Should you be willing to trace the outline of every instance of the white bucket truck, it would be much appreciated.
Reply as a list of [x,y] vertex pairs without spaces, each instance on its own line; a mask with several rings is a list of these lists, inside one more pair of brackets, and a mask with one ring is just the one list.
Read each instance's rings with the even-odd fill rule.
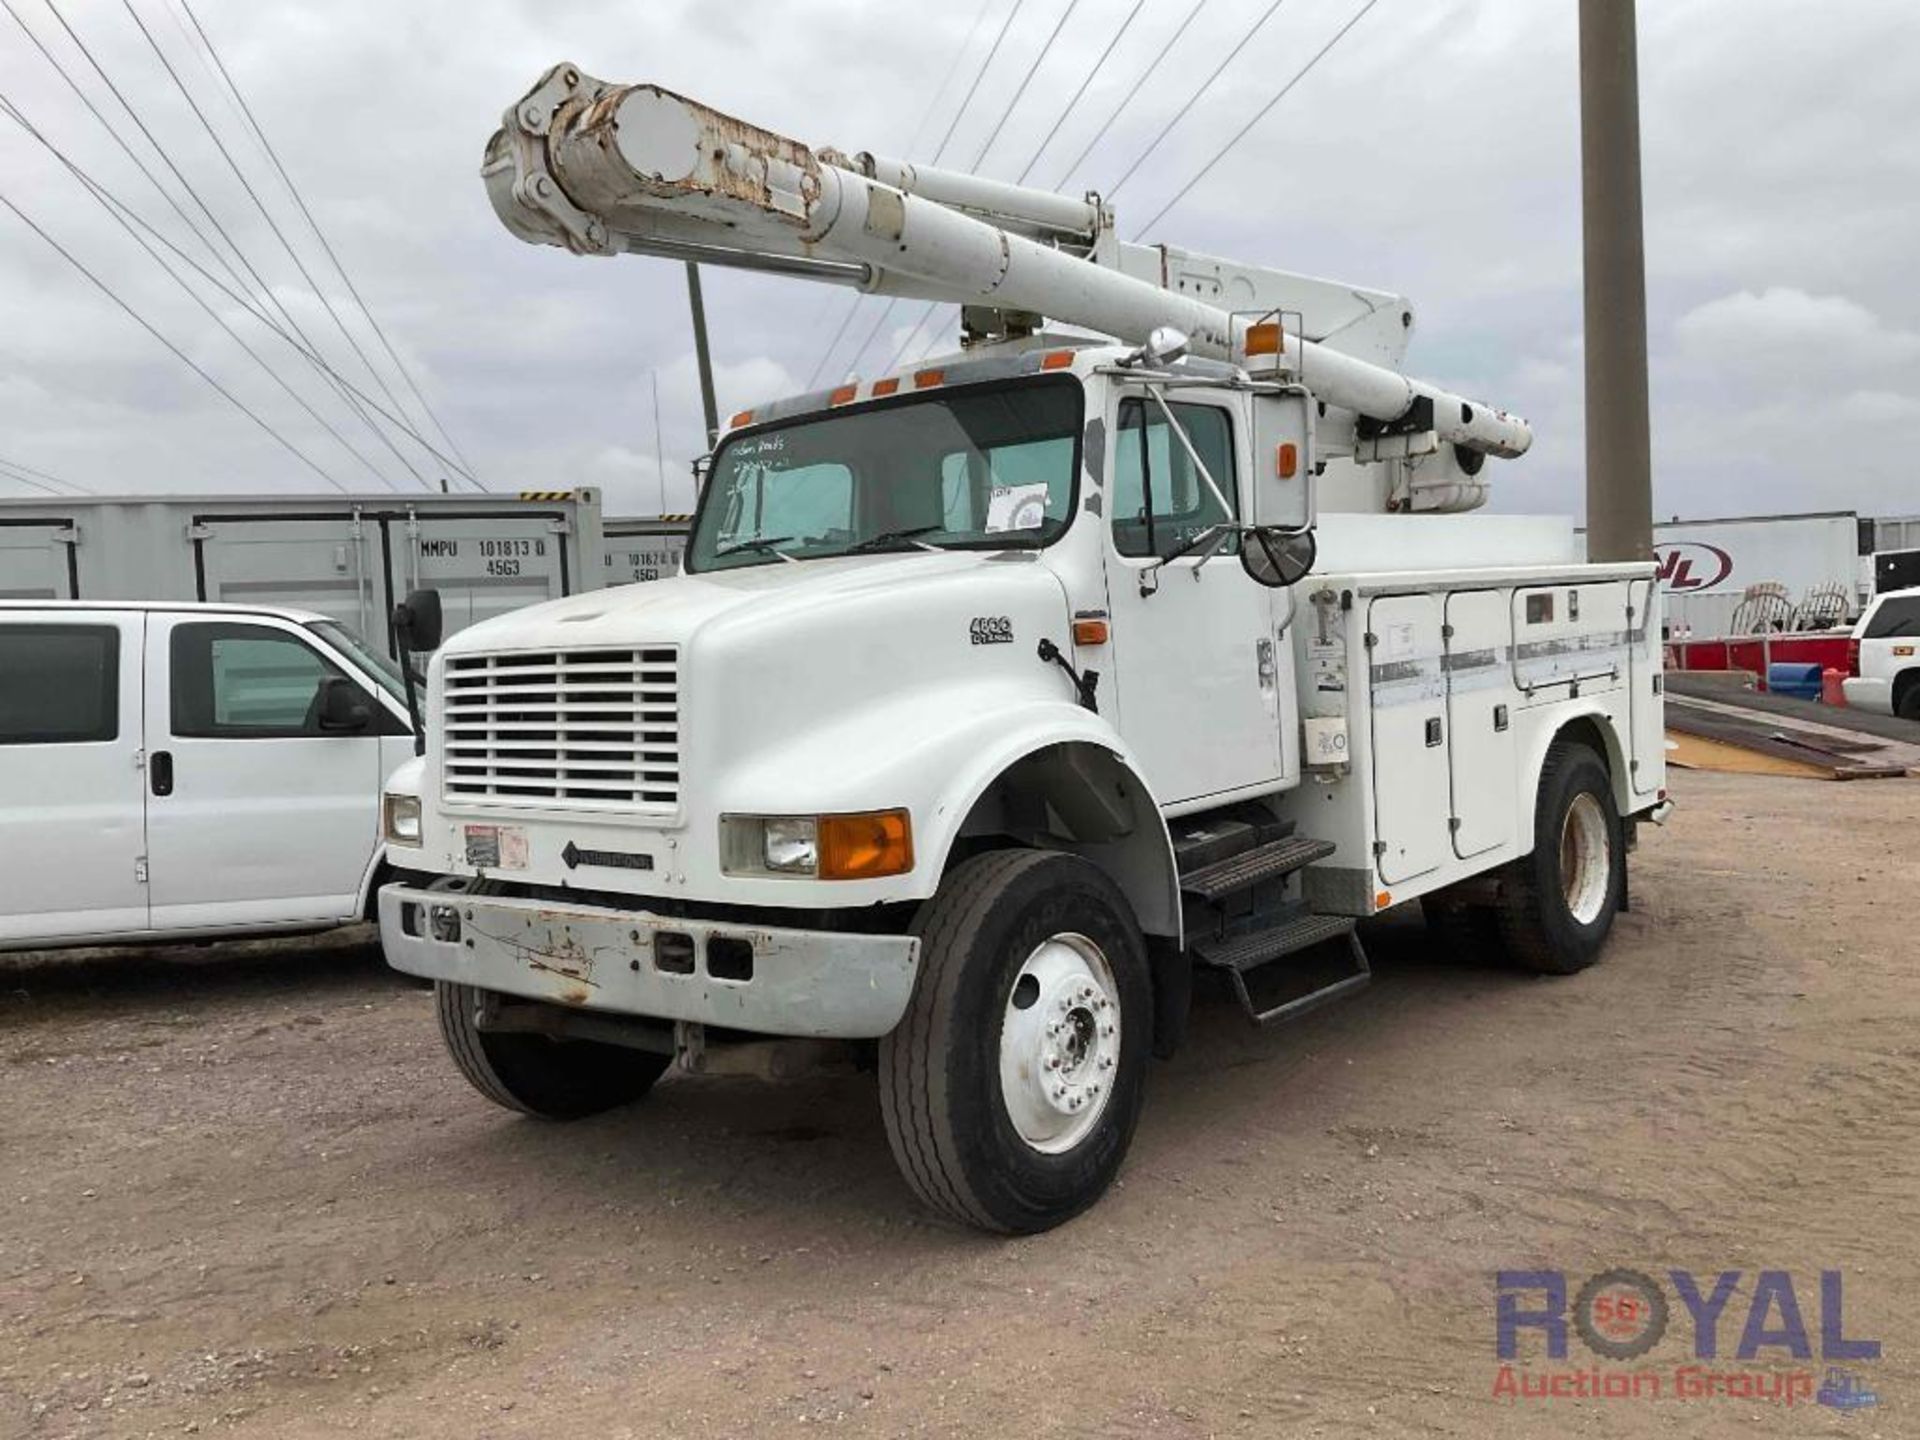
[[[964,353],[736,414],[715,451],[680,577],[535,606],[461,632],[431,661],[425,755],[390,781],[391,863],[439,880],[386,887],[379,908],[390,962],[437,983],[440,1027],[463,1075],[501,1105],[567,1119],[638,1098],[678,1056],[695,1067],[788,1053],[769,1041],[849,1042],[876,1067],[888,1135],[908,1183],[934,1209],[991,1231],[1040,1231],[1092,1204],[1123,1162],[1150,1060],[1178,1043],[1196,970],[1218,971],[1257,1020],[1290,1015],[1366,983],[1356,921],[1419,898],[1444,933],[1560,974],[1593,962],[1623,901],[1633,828],[1665,806],[1658,603],[1651,564],[1575,564],[1565,526],[1446,514],[1481,503],[1488,458],[1520,455],[1531,438],[1523,422],[1398,373],[1412,314],[1399,297],[1115,239],[1110,208],[883,159],[813,150],[651,86],[605,86],[562,64],[508,113],[484,169],[499,214],[520,237],[578,251],[695,257],[967,306]],[[1047,335],[1042,315],[1116,339]]]

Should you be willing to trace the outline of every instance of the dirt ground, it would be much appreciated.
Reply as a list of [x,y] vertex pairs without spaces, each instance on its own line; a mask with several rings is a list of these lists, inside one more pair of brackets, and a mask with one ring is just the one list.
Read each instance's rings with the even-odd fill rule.
[[[1086,1217],[1046,1237],[1004,1242],[951,1229],[918,1212],[890,1162],[870,1077],[787,1083],[672,1077],[634,1109],[565,1128],[510,1117],[467,1091],[440,1050],[427,993],[391,977],[363,936],[273,949],[0,961],[0,1435],[699,1436],[827,1428],[851,1436],[1920,1435],[1915,1306],[1920,1290],[1920,953],[1914,930],[1920,782],[1834,784],[1688,773],[1674,777],[1681,809],[1636,855],[1633,902],[1600,966],[1566,981],[1448,963],[1431,954],[1417,921],[1382,926],[1372,992],[1274,1031],[1255,1031],[1222,1002],[1204,1005],[1184,1054],[1154,1070],[1145,1118],[1119,1186]],[[1610,1267],[1714,1274],[1789,1271],[1815,1353],[1733,1359],[1748,1299],[1730,1302],[1714,1369],[1822,1372],[1819,1271],[1843,1272],[1846,1336],[1881,1340],[1881,1358],[1850,1365],[1881,1403],[1855,1412],[1751,1398],[1496,1398],[1495,1272],[1562,1269],[1570,1287]],[[1669,1333],[1635,1368],[1666,1376],[1693,1359],[1691,1323],[1676,1300]],[[1595,1366],[1579,1340],[1555,1363],[1529,1331],[1520,1367],[1531,1376]]]

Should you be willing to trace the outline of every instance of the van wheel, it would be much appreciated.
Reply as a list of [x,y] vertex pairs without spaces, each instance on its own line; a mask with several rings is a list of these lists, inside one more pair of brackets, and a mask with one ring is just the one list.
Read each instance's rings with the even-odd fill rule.
[[475,1021],[483,992],[475,987],[440,980],[435,984],[437,1013],[441,1035],[461,1075],[482,1095],[505,1108],[553,1121],[578,1119],[626,1104],[643,1096],[671,1064],[672,1057],[621,1046],[578,1040],[556,1040],[543,1035],[481,1031]]
[[1497,925],[1509,958],[1526,969],[1555,974],[1573,974],[1597,960],[1617,912],[1623,907],[1626,883],[1624,829],[1614,802],[1610,778],[1601,758],[1585,745],[1558,740],[1548,752],[1537,791],[1533,853],[1514,863],[1505,874]]
[[929,1206],[962,1223],[1001,1233],[1034,1233],[1054,1227],[1088,1207],[1105,1191],[1122,1163],[1139,1114],[1153,1029],[1150,979],[1144,942],[1124,897],[1104,874],[1079,856],[1015,849],[978,855],[953,868],[916,919],[921,969],[907,1013],[880,1046],[880,1095],[890,1145],[906,1181]]

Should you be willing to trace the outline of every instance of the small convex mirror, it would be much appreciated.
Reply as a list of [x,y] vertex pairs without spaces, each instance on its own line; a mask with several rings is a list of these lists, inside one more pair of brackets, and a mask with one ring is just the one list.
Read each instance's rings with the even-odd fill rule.
[[1187,354],[1190,344],[1190,336],[1176,327],[1163,325],[1154,327],[1150,332],[1146,342],[1135,353],[1135,360],[1159,367],[1175,363]]
[[1317,556],[1317,543],[1311,530],[1290,533],[1272,528],[1251,528],[1244,533],[1240,553],[1240,561],[1245,572],[1259,584],[1272,588],[1283,588],[1293,585],[1310,573]]

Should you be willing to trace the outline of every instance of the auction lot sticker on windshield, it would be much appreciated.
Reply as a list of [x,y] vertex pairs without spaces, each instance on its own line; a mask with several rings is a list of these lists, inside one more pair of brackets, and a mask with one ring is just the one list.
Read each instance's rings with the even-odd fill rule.
[[465,830],[465,860],[474,868],[520,870],[528,868],[529,852],[526,831],[520,827],[487,825],[466,825]]
[[1049,487],[1043,482],[1012,486],[996,486],[990,491],[984,529],[988,533],[1039,529],[1045,522]]

